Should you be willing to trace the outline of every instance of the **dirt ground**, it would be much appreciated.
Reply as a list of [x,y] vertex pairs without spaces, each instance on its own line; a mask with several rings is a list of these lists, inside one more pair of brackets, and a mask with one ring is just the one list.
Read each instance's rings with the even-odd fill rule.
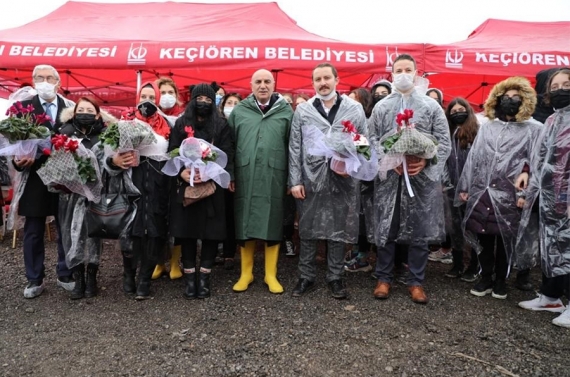
[[[293,298],[290,294],[297,280],[297,258],[279,258],[279,278],[287,291],[281,295],[271,295],[263,283],[262,253],[257,254],[255,270],[256,280],[246,293],[235,294],[231,289],[239,274],[239,268],[229,271],[217,266],[213,273],[213,295],[210,299],[189,301],[182,298],[182,280],[172,281],[165,276],[153,284],[153,299],[139,303],[121,292],[121,258],[109,244],[105,246],[99,278],[100,295],[94,299],[70,300],[67,293],[56,286],[55,265],[55,242],[48,243],[46,262],[46,292],[34,300],[23,299],[23,289],[26,285],[20,239],[19,248],[11,249],[11,239],[5,239],[0,246],[0,376],[269,376],[499,376],[570,376],[570,331],[550,324],[556,314],[526,311],[517,307],[516,302],[534,297],[534,292],[518,292],[510,281],[507,301],[469,295],[470,284],[442,276],[450,266],[429,262],[426,287],[431,302],[425,306],[413,304],[404,286],[396,285],[391,298],[385,301],[373,300],[372,293],[375,283],[369,273],[352,273],[345,276],[351,299],[340,301],[331,298],[324,282],[325,263],[321,255],[318,261],[318,289],[302,298]],[[540,271],[535,269],[532,276],[534,285],[538,288]]]

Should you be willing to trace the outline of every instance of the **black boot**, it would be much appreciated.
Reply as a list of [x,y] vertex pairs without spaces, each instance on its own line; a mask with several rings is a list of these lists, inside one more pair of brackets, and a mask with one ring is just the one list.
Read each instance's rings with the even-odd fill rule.
[[98,269],[98,265],[92,264],[88,264],[87,268],[85,292],[85,297],[88,298],[95,297],[97,294],[97,282],[96,277]]
[[186,273],[184,274],[185,282],[185,290],[183,296],[187,299],[195,299],[196,297],[196,273],[194,272],[192,273]]
[[210,273],[199,272],[198,285],[198,289],[197,298],[202,299],[210,297]]
[[515,287],[520,290],[523,291],[532,291],[533,287],[531,282],[530,279],[530,269],[526,269],[524,270],[520,270],[518,271],[516,276]]
[[133,267],[133,259],[128,257],[123,257],[123,265],[124,269],[123,276],[123,291],[128,294],[132,294],[136,292],[136,285],[135,281],[136,271],[136,267]]
[[86,284],[85,279],[85,265],[81,264],[73,268],[73,276],[75,281],[75,285],[71,293],[71,299],[75,300],[83,298],[85,294],[85,289]]
[[150,293],[151,279],[156,263],[150,264],[142,264],[140,269],[138,287],[137,285],[135,300],[145,300],[151,298]]

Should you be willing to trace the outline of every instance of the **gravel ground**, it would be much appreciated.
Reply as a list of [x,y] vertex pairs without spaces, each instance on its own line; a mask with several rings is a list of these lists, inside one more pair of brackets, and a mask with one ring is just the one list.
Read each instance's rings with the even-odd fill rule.
[[[210,299],[189,301],[182,298],[182,280],[172,281],[165,277],[153,284],[153,300],[138,302],[122,293],[120,257],[109,244],[105,246],[99,278],[100,296],[71,302],[66,292],[56,286],[55,267],[55,242],[48,243],[46,261],[46,292],[34,300],[24,299],[22,293],[26,284],[21,247],[11,249],[11,240],[5,239],[0,246],[0,376],[349,376],[570,376],[570,331],[550,324],[556,314],[521,310],[515,303],[534,297],[534,293],[516,291],[511,281],[508,300],[474,297],[467,292],[472,285],[442,277],[450,266],[429,262],[426,287],[431,302],[425,306],[415,304],[410,300],[405,287],[396,285],[391,298],[385,301],[373,300],[372,293],[375,284],[369,273],[352,273],[345,277],[351,298],[340,302],[331,298],[324,282],[325,263],[321,255],[318,261],[319,273],[317,290],[299,299],[289,296],[297,280],[296,268],[297,258],[279,258],[279,277],[287,292],[281,295],[271,295],[263,284],[262,253],[258,253],[255,266],[256,280],[247,292],[236,294],[231,289],[239,274],[239,268],[229,272],[217,266],[213,276],[213,295]],[[533,283],[538,287],[541,271],[533,270]]]

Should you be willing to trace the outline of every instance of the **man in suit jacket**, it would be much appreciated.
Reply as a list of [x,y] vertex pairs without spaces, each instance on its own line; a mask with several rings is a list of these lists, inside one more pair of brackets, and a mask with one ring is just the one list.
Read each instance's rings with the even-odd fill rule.
[[[73,289],[74,283],[71,276],[71,272],[67,267],[60,232],[59,222],[57,217],[58,201],[59,194],[49,192],[36,172],[46,160],[47,156],[41,156],[37,158],[15,158],[13,164],[18,171],[29,170],[29,175],[23,193],[19,201],[18,214],[25,217],[23,249],[26,274],[29,283],[24,291],[24,297],[33,298],[41,295],[44,289],[44,259],[45,255],[44,236],[47,216],[55,216],[56,226],[58,233],[58,260],[56,272],[58,276],[57,285],[69,291]],[[28,100],[21,102],[24,107],[32,103],[35,115],[47,114],[52,120],[46,120],[42,125],[57,133],[61,124],[59,118],[61,111],[67,106],[63,98],[57,95],[60,84],[60,78],[58,72],[50,65],[37,65],[33,71],[33,79],[35,88],[38,94]]]

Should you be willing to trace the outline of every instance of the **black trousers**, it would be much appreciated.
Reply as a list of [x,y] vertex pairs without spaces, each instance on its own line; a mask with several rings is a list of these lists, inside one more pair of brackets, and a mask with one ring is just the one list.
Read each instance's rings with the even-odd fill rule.
[[543,272],[542,277],[542,283],[540,291],[543,295],[553,298],[561,298],[564,294],[568,297],[570,288],[570,275],[564,275],[548,278]]
[[[181,238],[179,239],[181,246],[182,260],[184,269],[189,269],[196,268],[197,252],[197,239],[193,238]],[[201,267],[208,269],[212,269],[217,252],[217,248],[219,241],[213,240],[202,240],[200,262]]]
[[478,257],[481,267],[481,276],[484,278],[492,278],[494,272],[497,280],[505,280],[508,273],[508,261],[502,237],[499,235],[488,235],[478,234],[479,243],[482,246],[482,250]]

